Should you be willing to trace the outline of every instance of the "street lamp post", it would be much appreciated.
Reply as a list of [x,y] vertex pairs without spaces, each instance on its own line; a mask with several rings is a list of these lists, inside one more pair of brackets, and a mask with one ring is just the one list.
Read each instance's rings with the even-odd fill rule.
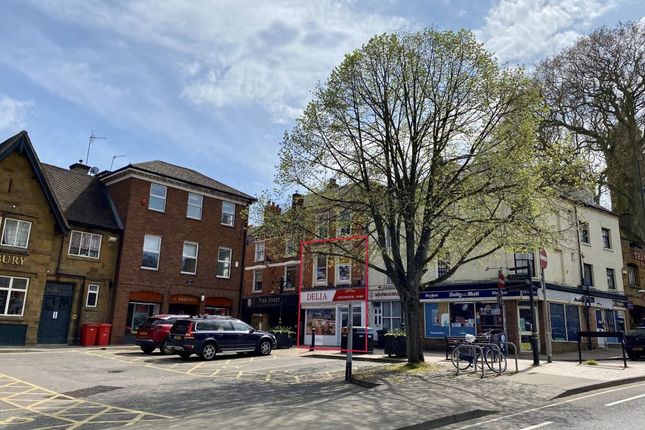
[[279,316],[278,325],[282,325],[283,302],[283,295],[285,286],[285,282],[284,277],[280,277],[279,294],[280,301],[279,306]]

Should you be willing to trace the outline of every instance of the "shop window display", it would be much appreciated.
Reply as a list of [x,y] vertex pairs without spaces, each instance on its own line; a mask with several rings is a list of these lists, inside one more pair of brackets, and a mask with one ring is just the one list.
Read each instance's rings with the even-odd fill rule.
[[450,334],[453,336],[460,336],[468,334],[476,334],[475,325],[475,314],[474,303],[450,303]]
[[494,330],[503,330],[503,317],[501,307],[496,303],[476,303],[477,318],[476,318],[478,334],[482,334]]

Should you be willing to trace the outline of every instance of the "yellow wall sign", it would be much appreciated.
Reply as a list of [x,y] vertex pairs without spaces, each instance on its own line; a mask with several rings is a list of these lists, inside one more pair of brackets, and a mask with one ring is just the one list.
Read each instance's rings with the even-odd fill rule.
[[26,256],[20,256],[4,254],[0,254],[0,263],[6,264],[17,265],[23,265],[26,259]]

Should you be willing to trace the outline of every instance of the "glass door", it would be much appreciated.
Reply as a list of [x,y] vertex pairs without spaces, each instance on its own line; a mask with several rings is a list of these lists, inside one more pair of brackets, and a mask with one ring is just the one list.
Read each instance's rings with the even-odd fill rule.
[[531,347],[530,340],[533,328],[533,318],[530,306],[524,305],[520,305],[518,308],[518,320],[519,324],[520,344],[520,351],[531,351]]

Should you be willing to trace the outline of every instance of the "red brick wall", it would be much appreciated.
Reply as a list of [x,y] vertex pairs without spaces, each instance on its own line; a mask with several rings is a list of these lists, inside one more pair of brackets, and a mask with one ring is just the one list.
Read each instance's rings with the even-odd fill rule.
[[[125,225],[118,271],[115,309],[113,321],[114,327],[113,339],[118,340],[124,333],[129,293],[135,291],[148,291],[160,293],[165,297],[161,312],[168,310],[167,296],[183,294],[199,297],[203,294],[207,297],[223,297],[233,300],[232,315],[238,315],[245,227],[242,212],[244,206],[236,204],[235,227],[220,225],[221,200],[204,196],[201,221],[186,218],[188,192],[167,186],[165,213],[148,210],[150,182],[131,178],[110,186],[112,196]],[[141,262],[144,238],[146,234],[162,237],[158,271],[141,269]],[[199,242],[197,275],[180,274],[184,241]],[[218,246],[232,248],[231,279],[216,278]]]

